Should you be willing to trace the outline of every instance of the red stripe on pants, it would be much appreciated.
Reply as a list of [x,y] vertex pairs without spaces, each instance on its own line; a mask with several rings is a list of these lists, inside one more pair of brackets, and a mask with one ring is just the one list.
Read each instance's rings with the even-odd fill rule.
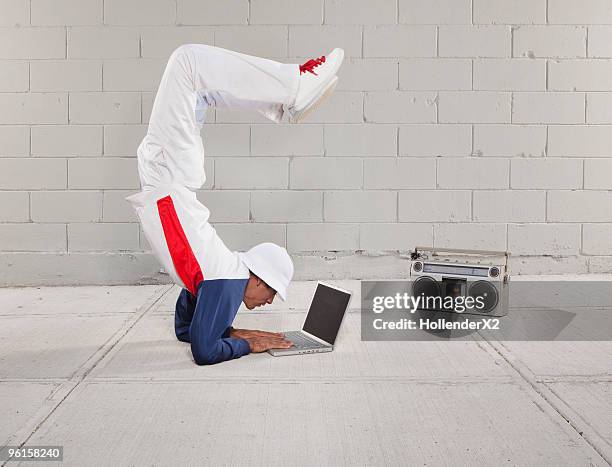
[[158,210],[164,232],[165,237],[173,263],[177,273],[191,294],[196,295],[197,291],[197,287],[203,279],[203,275],[200,267],[190,246],[179,220],[171,197],[167,196],[157,201]]

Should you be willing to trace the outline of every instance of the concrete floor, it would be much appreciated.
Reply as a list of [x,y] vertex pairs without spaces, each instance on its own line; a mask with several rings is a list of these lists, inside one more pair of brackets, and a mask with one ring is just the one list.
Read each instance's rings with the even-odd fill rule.
[[[197,367],[192,361],[188,345],[176,340],[173,330],[173,307],[180,288],[171,285],[94,287],[0,288],[0,442],[11,445],[64,445],[64,465],[367,465],[544,465],[557,466],[610,465],[612,458],[612,342],[489,342],[482,340],[459,342],[364,342],[360,341],[359,281],[335,281],[339,285],[356,292],[333,353],[275,358],[263,353],[208,367]],[[289,291],[290,301],[252,312],[239,312],[236,327],[282,330],[300,329],[315,283],[295,282]]]

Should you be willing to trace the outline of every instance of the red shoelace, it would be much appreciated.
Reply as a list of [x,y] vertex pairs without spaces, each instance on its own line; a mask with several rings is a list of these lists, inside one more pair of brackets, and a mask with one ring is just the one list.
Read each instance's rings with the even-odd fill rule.
[[309,72],[315,74],[313,75],[317,75],[317,73],[313,71],[313,67],[314,68],[321,64],[325,62],[325,56],[322,56],[316,59],[311,59],[306,62],[299,67],[300,71],[300,75],[305,72]]

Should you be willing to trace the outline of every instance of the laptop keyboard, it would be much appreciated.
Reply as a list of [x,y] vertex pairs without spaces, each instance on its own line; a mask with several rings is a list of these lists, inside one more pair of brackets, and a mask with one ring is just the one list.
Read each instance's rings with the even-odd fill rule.
[[319,348],[325,346],[313,339],[312,339],[298,331],[293,331],[289,332],[285,332],[285,338],[291,341],[294,345],[296,349],[302,349]]

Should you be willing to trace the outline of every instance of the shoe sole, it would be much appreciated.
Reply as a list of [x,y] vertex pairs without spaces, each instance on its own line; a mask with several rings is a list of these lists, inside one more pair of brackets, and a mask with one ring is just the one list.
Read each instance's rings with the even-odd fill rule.
[[318,108],[323,101],[324,101],[332,94],[336,87],[338,80],[337,76],[334,76],[321,95],[309,105],[305,107],[302,111],[293,116],[293,123],[299,123],[304,119],[312,112]]

